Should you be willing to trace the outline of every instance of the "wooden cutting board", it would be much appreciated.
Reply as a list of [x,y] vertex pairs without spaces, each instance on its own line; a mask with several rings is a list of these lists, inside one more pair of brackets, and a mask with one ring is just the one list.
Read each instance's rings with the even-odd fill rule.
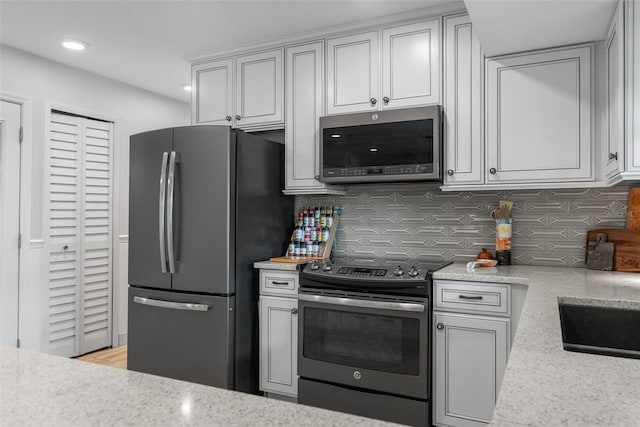
[[626,223],[626,229],[633,231],[640,231],[640,187],[634,187],[629,190]]
[[640,231],[636,231],[624,229],[597,229],[595,230],[590,230],[587,235],[587,249],[589,246],[589,242],[597,242],[597,233],[604,233],[607,237],[607,241],[614,243],[614,257],[613,270],[617,271],[640,272]]

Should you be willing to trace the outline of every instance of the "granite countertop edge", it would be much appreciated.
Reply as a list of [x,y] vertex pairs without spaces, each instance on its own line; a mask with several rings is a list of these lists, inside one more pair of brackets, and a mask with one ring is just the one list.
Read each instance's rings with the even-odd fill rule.
[[582,303],[637,308],[640,303],[640,274],[589,270],[584,268],[537,266],[522,265],[469,269],[462,263],[455,263],[434,273],[434,279],[517,284],[526,287],[526,295],[496,405],[492,425],[502,426],[523,425],[575,425],[640,426],[640,359],[634,359],[570,352],[563,349],[557,301],[563,298]]

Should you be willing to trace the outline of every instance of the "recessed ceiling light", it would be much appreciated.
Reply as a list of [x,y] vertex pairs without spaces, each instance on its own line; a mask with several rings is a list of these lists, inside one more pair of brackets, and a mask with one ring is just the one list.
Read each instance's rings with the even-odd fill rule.
[[70,50],[81,51],[86,49],[88,45],[87,43],[79,40],[70,39],[66,39],[61,42],[62,46]]
[[191,92],[192,88],[190,84],[182,84],[181,86],[183,89],[184,90],[188,92]]

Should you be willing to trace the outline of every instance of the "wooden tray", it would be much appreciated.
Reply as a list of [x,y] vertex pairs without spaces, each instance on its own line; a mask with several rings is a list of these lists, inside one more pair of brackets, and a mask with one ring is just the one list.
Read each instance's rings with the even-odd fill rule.
[[[285,256],[270,258],[270,261],[274,262],[291,263],[299,264],[317,260],[329,258],[337,231],[339,220],[339,216],[335,215],[333,217],[333,223],[330,229],[329,237],[324,246],[322,253],[317,256],[297,256],[290,254],[288,248]],[[295,241],[295,229],[291,237],[290,241]]]
[[640,272],[640,232],[624,229],[598,229],[587,232],[587,250],[589,246],[589,242],[596,242],[598,233],[604,233],[607,237],[607,241],[614,243],[614,252],[613,271]]

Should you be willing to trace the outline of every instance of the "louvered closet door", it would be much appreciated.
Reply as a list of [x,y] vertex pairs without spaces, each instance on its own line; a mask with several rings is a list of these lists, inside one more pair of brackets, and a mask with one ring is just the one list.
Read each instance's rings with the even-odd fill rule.
[[111,345],[111,309],[112,267],[111,240],[112,124],[73,116],[52,113],[49,140],[49,205],[48,209],[49,229],[49,353],[67,356],[75,356]]

